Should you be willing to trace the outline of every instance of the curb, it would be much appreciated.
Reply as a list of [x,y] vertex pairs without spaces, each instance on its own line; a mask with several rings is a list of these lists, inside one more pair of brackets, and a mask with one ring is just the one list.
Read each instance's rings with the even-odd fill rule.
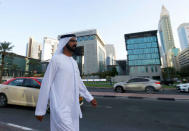
[[118,97],[116,96],[102,96],[105,97]]
[[126,98],[133,99],[144,99],[146,97],[139,97],[133,96],[129,96]]
[[175,101],[175,98],[156,98],[159,100],[166,100],[171,101]]
[[104,89],[113,89],[113,87],[97,87],[86,86],[87,88],[91,88]]
[[166,98],[160,97],[156,98],[144,97],[130,96],[118,96],[108,95],[110,96],[102,95],[103,96],[97,95],[93,95],[99,97],[111,98],[115,98],[118,97],[116,98],[124,97],[130,99],[149,99],[163,101],[178,101],[176,100],[181,101],[181,100],[183,101],[186,100],[184,101],[189,101],[189,99],[182,99],[170,98]]

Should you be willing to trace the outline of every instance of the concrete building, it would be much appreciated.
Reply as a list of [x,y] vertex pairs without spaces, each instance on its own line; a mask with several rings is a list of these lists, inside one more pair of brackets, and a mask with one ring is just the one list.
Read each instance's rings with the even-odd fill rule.
[[92,29],[94,30],[90,30],[75,32],[71,32],[77,36],[77,42],[78,40],[76,54],[79,53],[81,54],[77,55],[74,57],[78,63],[79,68],[81,73],[84,74],[89,74],[93,73],[102,72],[106,70],[106,55],[105,44],[102,39],[98,33],[96,29]]
[[161,55],[162,58],[160,58],[164,61],[162,61],[163,65],[161,66],[166,67],[171,64],[166,63],[170,61],[167,60],[168,54],[169,50],[176,47],[175,46],[173,36],[171,24],[169,13],[167,9],[163,6],[162,5],[161,16],[160,14],[159,28],[159,32],[161,43],[161,47],[160,51]]
[[138,32],[140,33],[125,34],[125,39],[127,54],[127,59],[128,61],[130,74],[128,74],[132,77],[147,77],[155,79],[161,79],[161,72],[160,65],[161,67],[160,54],[158,43],[157,34],[157,30],[153,30],[155,31]]
[[44,37],[43,43],[42,56],[41,60],[44,61],[50,60],[55,52],[57,48],[58,42],[60,42],[56,39],[48,37]]
[[29,41],[27,44],[26,51],[26,57],[37,59],[41,59],[42,46],[41,43],[37,42],[32,38],[30,36]]
[[107,44],[109,45],[105,45],[106,53],[106,65],[115,65],[116,64],[115,59],[116,61],[115,50],[114,45]]
[[177,58],[177,62],[179,66],[179,69],[181,69],[181,68],[189,66],[189,47],[185,49],[178,54]]
[[184,23],[180,25],[177,30],[178,30],[178,32],[180,43],[181,50],[183,50],[189,47],[189,23]]

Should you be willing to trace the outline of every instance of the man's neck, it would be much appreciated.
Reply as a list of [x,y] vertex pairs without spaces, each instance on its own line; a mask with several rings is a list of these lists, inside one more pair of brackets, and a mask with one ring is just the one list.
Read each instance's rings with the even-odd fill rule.
[[65,48],[63,50],[63,54],[70,57],[74,54]]

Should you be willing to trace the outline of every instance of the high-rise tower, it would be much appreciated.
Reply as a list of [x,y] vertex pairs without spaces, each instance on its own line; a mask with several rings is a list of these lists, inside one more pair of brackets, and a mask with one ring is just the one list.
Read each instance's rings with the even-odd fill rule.
[[159,25],[159,31],[161,43],[161,54],[163,66],[166,67],[169,65],[169,60],[168,62],[167,58],[169,55],[170,49],[171,51],[174,47],[175,48],[174,40],[172,30],[170,18],[168,10],[163,6],[162,7],[160,18]]

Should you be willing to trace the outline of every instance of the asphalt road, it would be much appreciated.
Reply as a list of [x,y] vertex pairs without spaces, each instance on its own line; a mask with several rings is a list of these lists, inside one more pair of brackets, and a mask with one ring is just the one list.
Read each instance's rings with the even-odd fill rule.
[[[96,97],[98,104],[98,108],[92,108],[90,104],[85,103],[82,108],[83,112],[83,116],[84,118],[80,120],[80,130],[83,131],[189,131],[189,115],[188,111],[189,107],[189,102],[175,101],[169,101],[147,100],[143,100],[127,99],[123,97],[114,98],[108,97]],[[35,129],[42,131],[49,131],[49,114],[47,114],[43,122],[39,122],[35,120],[34,113],[34,108],[26,107],[14,106],[10,105],[4,108],[0,108],[0,122],[11,123],[22,126]]]
[[[175,89],[167,89],[165,88],[159,91],[154,92],[154,94],[169,94],[184,95],[189,95],[189,93],[187,92],[180,92]],[[91,92],[115,92],[113,88],[104,88],[92,87],[88,87],[88,90]],[[145,94],[145,92],[143,91],[127,91],[123,93],[134,93]]]

